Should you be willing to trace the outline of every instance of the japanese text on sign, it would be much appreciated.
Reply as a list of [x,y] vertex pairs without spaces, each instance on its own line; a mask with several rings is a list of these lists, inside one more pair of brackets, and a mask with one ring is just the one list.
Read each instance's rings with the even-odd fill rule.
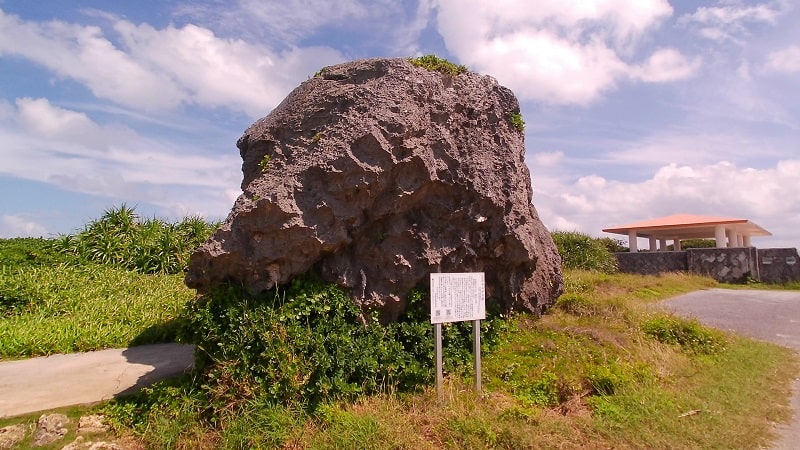
[[478,273],[430,273],[431,297],[431,323],[438,323],[480,320],[485,320],[485,279],[483,271]]

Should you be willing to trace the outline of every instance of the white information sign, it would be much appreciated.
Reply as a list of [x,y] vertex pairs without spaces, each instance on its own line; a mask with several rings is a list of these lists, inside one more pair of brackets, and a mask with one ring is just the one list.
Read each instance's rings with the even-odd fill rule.
[[439,323],[480,320],[485,320],[485,277],[483,272],[476,273],[430,273],[431,297],[431,323]]

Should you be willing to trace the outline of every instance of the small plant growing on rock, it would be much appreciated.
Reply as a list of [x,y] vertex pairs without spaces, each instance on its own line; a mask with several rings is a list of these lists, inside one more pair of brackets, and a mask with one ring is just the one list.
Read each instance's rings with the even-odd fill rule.
[[445,74],[453,76],[468,72],[468,69],[463,65],[457,65],[445,59],[432,55],[427,55],[416,58],[408,58],[409,62],[415,66],[424,68],[431,71],[436,71]]
[[259,164],[259,167],[261,171],[261,173],[265,173],[268,169],[269,164],[270,160],[270,154],[269,156],[268,154],[264,156]]
[[312,138],[311,142],[316,144],[317,143],[324,137],[324,134],[320,132],[317,132]]
[[520,112],[509,112],[509,119],[512,126],[520,132],[524,132],[525,127],[525,123]]

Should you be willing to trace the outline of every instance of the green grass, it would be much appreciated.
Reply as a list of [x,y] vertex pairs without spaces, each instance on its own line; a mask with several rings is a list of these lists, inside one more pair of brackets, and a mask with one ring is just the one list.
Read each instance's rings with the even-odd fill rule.
[[[788,349],[707,330],[699,324],[656,312],[647,306],[667,297],[718,285],[712,279],[676,274],[653,277],[580,271],[566,272],[567,298],[541,319],[522,315],[510,320],[509,328],[500,334],[498,347],[483,359],[483,396],[472,392],[470,370],[451,374],[445,381],[444,401],[440,402],[432,386],[409,392],[389,391],[348,400],[332,401],[306,410],[294,404],[277,404],[257,395],[243,405],[209,417],[201,387],[189,379],[180,387],[155,387],[148,398],[157,399],[177,389],[183,393],[141,409],[133,429],[149,446],[173,448],[331,448],[418,449],[461,448],[465,449],[572,448],[729,448],[732,441],[739,448],[761,448],[773,437],[773,423],[789,420],[790,384],[798,372],[798,357]],[[124,408],[123,403],[112,403],[110,408]]]
[[76,265],[60,264],[55,266],[30,266],[14,270],[5,266],[0,269],[0,359],[12,359],[53,354],[84,351],[174,340],[177,327],[175,321],[183,307],[194,297],[194,292],[185,287],[182,275],[146,275],[112,267],[92,264]]
[[[494,351],[485,353],[483,364],[483,396],[472,392],[471,369],[452,370],[446,379],[443,402],[430,384],[399,390],[384,388],[373,394],[322,399],[310,406],[297,396],[282,400],[254,391],[215,397],[215,388],[240,386],[237,381],[212,378],[213,370],[159,383],[141,393],[83,411],[101,410],[110,416],[118,436],[131,436],[145,448],[235,449],[240,448],[508,449],[529,448],[715,448],[762,448],[774,437],[773,423],[788,421],[791,383],[798,374],[798,355],[781,347],[725,334],[651,308],[655,302],[675,295],[720,285],[707,278],[677,274],[649,276],[569,270],[565,271],[565,293],[548,313],[541,317],[513,316],[494,338]],[[169,340],[175,336],[178,318],[203,313],[179,275],[147,275],[114,266],[75,262],[71,257],[56,253],[42,240],[0,240],[0,357],[9,358],[119,346],[142,342]],[[311,315],[324,314],[327,304],[310,295],[301,303],[286,303],[276,314],[292,314],[311,324]],[[232,308],[230,324],[260,323],[256,308]],[[301,366],[305,358],[326,358],[315,350],[307,355],[290,350],[285,356]],[[231,337],[282,329],[247,327]],[[0,426],[35,421],[34,416],[1,420]],[[259,354],[238,363],[259,368]],[[423,336],[422,327],[410,326],[405,332]],[[231,355],[245,350],[250,341],[244,339]]]

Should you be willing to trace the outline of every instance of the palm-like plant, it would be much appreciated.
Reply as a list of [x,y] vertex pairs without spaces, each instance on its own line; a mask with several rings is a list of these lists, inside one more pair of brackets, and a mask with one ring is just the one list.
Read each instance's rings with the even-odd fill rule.
[[86,225],[82,231],[75,235],[61,235],[54,245],[62,252],[72,254],[94,262],[118,266],[141,273],[178,273],[184,270],[188,264],[189,257],[196,247],[205,241],[218,224],[208,222],[197,216],[190,216],[177,223],[170,223],[157,218],[141,220],[134,209],[123,204],[119,207],[107,209],[101,218]]

